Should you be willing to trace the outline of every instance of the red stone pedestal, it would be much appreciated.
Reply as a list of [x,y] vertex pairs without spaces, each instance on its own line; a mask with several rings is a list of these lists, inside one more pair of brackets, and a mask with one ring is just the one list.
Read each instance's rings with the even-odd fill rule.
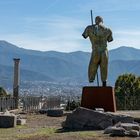
[[102,108],[106,111],[108,111],[115,112],[116,110],[116,104],[114,92],[114,88],[112,87],[90,87],[86,86],[88,87],[83,87],[82,95],[81,106],[86,108],[93,109],[98,108]]

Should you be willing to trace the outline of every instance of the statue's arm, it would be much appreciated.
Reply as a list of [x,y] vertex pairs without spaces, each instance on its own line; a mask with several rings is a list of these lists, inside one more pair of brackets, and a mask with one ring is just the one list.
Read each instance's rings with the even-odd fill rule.
[[82,34],[83,38],[87,39],[85,38],[87,38],[84,33]]
[[109,28],[109,34],[107,40],[109,42],[113,41],[113,37],[112,32]]
[[89,35],[89,27],[86,27],[86,28],[83,33],[82,36],[86,39]]

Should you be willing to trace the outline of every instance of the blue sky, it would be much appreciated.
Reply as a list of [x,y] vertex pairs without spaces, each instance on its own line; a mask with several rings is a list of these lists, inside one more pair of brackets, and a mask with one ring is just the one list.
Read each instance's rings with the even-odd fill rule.
[[81,35],[87,25],[91,24],[90,17],[90,11],[92,8],[94,17],[98,15],[102,16],[104,19],[104,24],[112,29],[113,33],[114,41],[108,44],[108,49],[113,49],[122,46],[128,46],[138,48],[140,49],[140,20],[139,16],[140,12],[140,0],[0,0],[0,40],[5,40],[23,48],[37,50],[47,51],[52,50],[64,52],[81,51],[91,51],[91,45],[88,39],[87,40],[83,39]]

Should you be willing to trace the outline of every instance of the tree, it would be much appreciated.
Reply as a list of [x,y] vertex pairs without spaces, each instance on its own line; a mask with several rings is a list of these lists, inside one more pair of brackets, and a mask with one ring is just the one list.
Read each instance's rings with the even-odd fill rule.
[[140,77],[135,76],[134,74],[122,74],[124,75],[120,75],[117,79],[115,85],[115,94],[116,98],[117,108],[121,110],[135,110],[140,108]]
[[68,101],[66,107],[66,111],[68,111],[73,110],[80,106],[80,102],[75,100],[71,100],[73,101]]
[[5,91],[3,87],[0,87],[0,97],[6,97],[7,96],[7,92]]

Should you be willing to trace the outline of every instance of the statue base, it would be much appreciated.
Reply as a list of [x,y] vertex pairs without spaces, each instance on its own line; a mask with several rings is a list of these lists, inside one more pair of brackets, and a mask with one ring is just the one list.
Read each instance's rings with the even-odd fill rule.
[[82,95],[81,106],[86,108],[93,109],[98,108],[102,108],[106,111],[116,112],[116,104],[114,92],[114,88],[112,87],[101,87],[85,86],[87,87],[83,87]]

